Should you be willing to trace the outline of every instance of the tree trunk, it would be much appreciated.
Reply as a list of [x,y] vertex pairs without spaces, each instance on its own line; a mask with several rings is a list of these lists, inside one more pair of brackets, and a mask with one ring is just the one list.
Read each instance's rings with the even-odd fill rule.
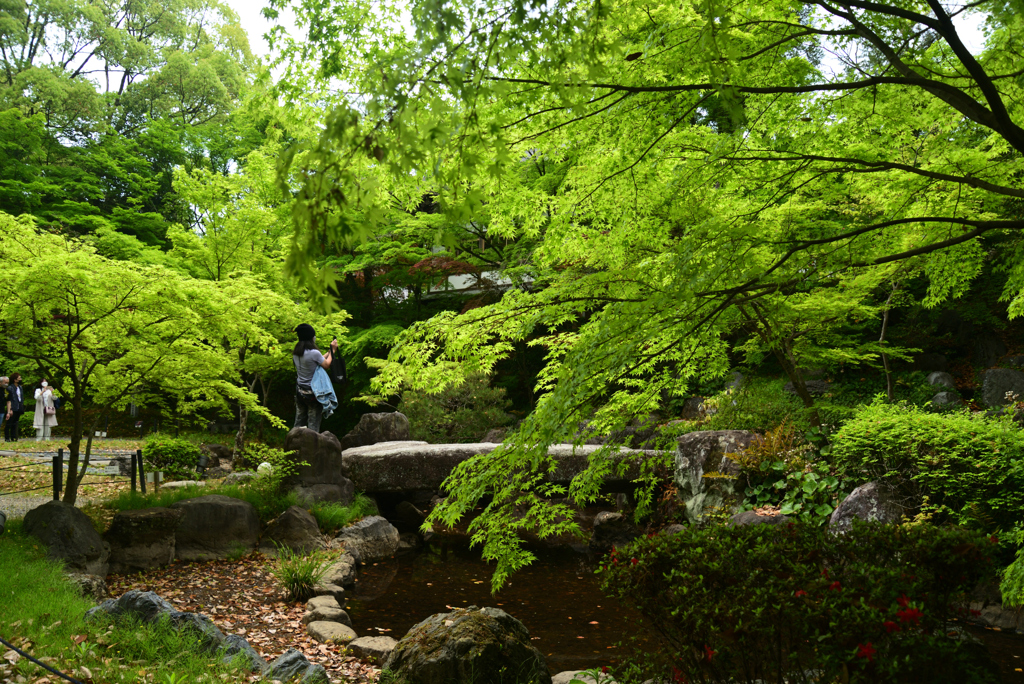
[[241,461],[245,446],[245,435],[249,410],[240,404],[239,409],[239,427],[235,437],[232,464],[233,468],[241,466]]
[[[894,402],[894,395],[893,380],[888,356],[884,351],[884,346],[881,352],[887,385],[887,398],[890,403]],[[879,340],[880,344],[884,344],[889,320],[890,306],[893,297],[898,289],[899,285],[894,285],[887,299],[884,312],[880,338]]]
[[77,498],[78,480],[77,475],[79,460],[79,454],[83,429],[82,405],[81,394],[76,388],[75,394],[72,398],[73,416],[72,434],[69,446],[69,455],[63,500],[66,504],[74,506]]
[[811,409],[810,416],[811,424],[816,427],[821,425],[820,417],[814,405],[814,401],[807,389],[806,384],[792,356],[790,347],[788,343],[784,343],[782,349],[776,347],[773,351],[793,385],[794,389],[806,408]]

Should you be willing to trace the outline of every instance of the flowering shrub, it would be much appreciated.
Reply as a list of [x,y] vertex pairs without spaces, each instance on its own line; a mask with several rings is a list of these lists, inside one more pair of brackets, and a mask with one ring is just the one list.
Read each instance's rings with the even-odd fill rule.
[[857,525],[846,535],[834,535],[813,525],[792,524],[784,527],[762,526],[689,529],[674,535],[643,538],[613,554],[602,569],[605,590],[639,611],[665,642],[662,649],[648,649],[621,674],[629,679],[686,682],[888,682],[911,683],[996,682],[983,651],[970,640],[959,637],[950,622],[963,593],[991,570],[991,554],[995,545],[986,537],[959,527]]

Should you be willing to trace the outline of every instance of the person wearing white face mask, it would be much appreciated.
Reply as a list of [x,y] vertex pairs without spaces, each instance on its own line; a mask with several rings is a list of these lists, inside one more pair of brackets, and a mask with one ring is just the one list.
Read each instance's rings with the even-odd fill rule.
[[36,441],[50,441],[52,427],[57,425],[56,410],[52,388],[48,386],[47,381],[43,380],[35,391],[34,396],[36,401],[33,425],[36,430]]

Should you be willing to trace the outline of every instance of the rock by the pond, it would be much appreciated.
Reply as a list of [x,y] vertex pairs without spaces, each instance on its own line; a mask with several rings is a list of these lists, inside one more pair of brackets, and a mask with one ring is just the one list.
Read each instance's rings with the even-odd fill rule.
[[377,663],[382,663],[394,649],[398,642],[391,637],[385,636],[369,636],[367,637],[360,637],[350,642],[347,647],[350,653],[359,658],[373,661]]
[[639,536],[639,530],[634,526],[629,517],[620,512],[602,511],[594,518],[592,535],[589,544],[590,551],[597,553],[603,553],[631,542]]
[[50,559],[62,561],[67,569],[105,577],[108,572],[109,547],[96,531],[90,518],[78,508],[58,500],[53,500],[31,510],[25,514],[23,528],[24,532],[39,539],[48,550],[47,554]]
[[237,659],[241,660],[247,670],[254,672],[262,672],[268,667],[267,663],[242,636],[235,634],[227,634],[225,638],[222,653],[222,661],[229,664]]
[[933,407],[942,409],[961,405],[963,400],[954,392],[944,391],[936,394],[931,401]]
[[108,594],[105,578],[97,575],[75,572],[68,572],[64,574],[71,582],[77,586],[80,592],[83,597],[90,598],[97,602],[105,600]]
[[329,679],[325,669],[320,664],[313,664],[300,652],[294,648],[290,648],[269,665],[264,676],[264,680],[277,680],[286,684],[329,684]]
[[564,671],[552,676],[552,684],[617,684],[617,682],[608,675],[601,675],[598,679],[584,670],[579,670],[575,671]]
[[779,514],[773,515],[760,515],[753,511],[744,511],[736,514],[730,519],[729,526],[771,525],[783,525],[789,523],[790,519],[787,516]]
[[678,438],[674,464],[673,480],[680,498],[684,502],[686,519],[693,524],[699,522],[710,509],[721,509],[734,510],[739,501],[736,479],[740,473],[739,466],[725,454],[742,452],[757,438],[754,433],[738,430],[702,431],[689,433]]
[[345,551],[353,556],[360,562],[364,563],[392,556],[396,552],[399,541],[399,531],[384,518],[379,516],[369,516],[339,531],[336,540],[342,543]]
[[282,485],[285,489],[306,488],[318,485],[335,485],[341,489],[341,503],[348,506],[354,495],[354,485],[342,472],[343,461],[341,444],[335,435],[329,432],[319,433],[304,427],[292,428],[286,437],[284,449],[288,452],[293,452],[289,457],[296,466],[295,473],[284,478]]
[[831,530],[842,533],[850,530],[854,520],[859,520],[889,524],[901,521],[904,511],[890,487],[878,481],[871,481],[858,487],[839,504],[831,516],[829,524]]
[[417,531],[426,519],[426,514],[418,509],[415,505],[408,501],[402,500],[395,508],[394,514],[390,518],[396,525],[399,529],[407,531]]
[[389,413],[373,413],[363,414],[355,427],[342,438],[341,442],[344,449],[370,445],[385,442],[405,441],[410,439],[409,424],[408,418],[400,412],[393,412]]
[[354,485],[346,477],[346,484],[318,484],[306,486],[298,486],[293,489],[297,497],[298,502],[303,506],[311,506],[316,503],[325,502],[333,502],[348,505],[354,499]]
[[410,553],[418,549],[422,546],[422,540],[419,534],[411,532],[404,532],[400,534],[399,544],[395,553],[402,554]]
[[110,573],[124,573],[145,570],[170,564],[174,558],[176,541],[176,531],[183,514],[181,510],[161,507],[154,507],[136,510],[119,511],[114,516],[109,530],[104,534],[104,539],[110,544]]
[[250,552],[256,547],[260,534],[259,518],[254,506],[248,502],[221,495],[208,495],[173,503],[170,508],[182,511],[182,516],[176,531],[175,557],[184,560],[209,560],[223,558],[238,552]]
[[348,553],[344,553],[327,569],[321,581],[325,584],[330,584],[344,587],[352,585],[356,579],[356,560],[354,556]]
[[944,387],[955,390],[955,379],[951,374],[947,372],[936,371],[931,373],[927,377],[927,382],[931,385]]
[[1017,395],[1020,399],[1024,399],[1024,372],[1003,368],[992,368],[984,372],[982,386],[982,400],[985,405],[991,407],[1003,406],[1012,402],[1007,395]]
[[306,631],[313,639],[321,643],[347,644],[357,637],[356,632],[349,626],[340,622],[328,621],[314,621],[306,624]]
[[298,506],[291,506],[269,523],[261,539],[260,548],[263,553],[270,555],[276,555],[279,547],[285,547],[295,552],[304,554],[322,547],[322,541],[319,528],[316,519],[306,510]]
[[551,680],[542,653],[531,644],[529,633],[522,623],[500,609],[471,607],[433,615],[411,628],[386,659],[383,668],[393,673],[396,684],[461,684],[465,683],[514,681],[520,684],[550,684]]
[[328,595],[318,595],[307,601],[306,608],[306,612],[302,620],[303,624],[308,624],[312,622],[321,621],[338,622],[352,627],[352,623],[351,619],[343,609],[339,601],[332,596]]
[[178,611],[166,601],[153,592],[130,590],[117,599],[109,599],[86,612],[85,617],[86,621],[94,619],[100,615],[105,614],[115,618],[128,616],[145,623],[153,623],[165,615],[176,630],[189,630],[200,638],[202,648],[208,652],[215,652],[223,646],[226,637],[207,616],[195,613]]

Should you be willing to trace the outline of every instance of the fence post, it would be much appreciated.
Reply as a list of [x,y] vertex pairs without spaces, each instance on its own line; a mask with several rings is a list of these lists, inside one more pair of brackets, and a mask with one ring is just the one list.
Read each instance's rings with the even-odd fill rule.
[[136,490],[137,464],[137,455],[133,453],[130,460],[131,491],[134,493]]
[[53,470],[53,500],[59,500],[62,489],[63,467],[63,448],[58,448],[58,455],[52,458]]
[[136,455],[138,463],[138,470],[141,490],[142,494],[146,494],[146,482],[141,448],[136,450]]

